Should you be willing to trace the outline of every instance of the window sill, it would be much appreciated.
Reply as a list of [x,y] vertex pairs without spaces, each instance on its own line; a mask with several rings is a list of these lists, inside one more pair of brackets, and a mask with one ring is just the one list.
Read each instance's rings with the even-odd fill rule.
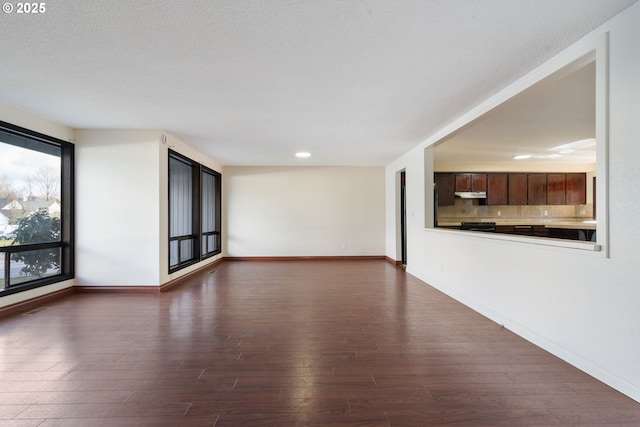
[[596,242],[572,240],[542,237],[524,236],[487,232],[455,230],[440,228],[425,228],[426,231],[445,234],[458,237],[510,242],[521,244],[534,245],[575,250],[579,250],[587,252],[595,252],[604,253],[602,246]]

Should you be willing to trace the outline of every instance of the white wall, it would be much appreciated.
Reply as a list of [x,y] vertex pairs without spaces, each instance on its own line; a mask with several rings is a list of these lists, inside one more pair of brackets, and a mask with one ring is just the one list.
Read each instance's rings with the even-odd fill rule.
[[[405,168],[407,173],[408,210],[416,215],[408,219],[408,272],[450,295],[635,399],[640,401],[640,283],[637,278],[640,232],[636,224],[640,198],[636,185],[640,178],[640,57],[640,4],[639,2],[551,61],[560,63],[610,30],[609,157],[609,254],[584,250],[543,246],[464,233],[424,229],[425,166],[423,162],[424,148],[456,128],[453,126],[440,132],[389,165],[386,172],[387,256],[398,260],[396,227],[395,172]],[[460,124],[472,119],[490,107],[492,100],[487,100],[486,107],[480,106],[460,120]],[[530,75],[544,74],[550,65],[544,64]],[[522,87],[517,82],[508,89],[514,96]]]
[[159,201],[160,195],[159,153],[161,131],[119,130],[77,130],[76,138],[76,284],[86,286],[159,286],[160,220]]
[[[0,120],[18,126],[63,140],[72,142],[74,138],[74,133],[73,129],[59,124],[37,115],[7,104],[0,102]],[[58,283],[6,296],[0,298],[0,308],[8,306],[44,295],[73,286],[73,280],[69,280]]]
[[384,255],[385,196],[383,167],[226,167],[224,178],[224,198],[226,241],[225,255],[230,256],[335,256]]

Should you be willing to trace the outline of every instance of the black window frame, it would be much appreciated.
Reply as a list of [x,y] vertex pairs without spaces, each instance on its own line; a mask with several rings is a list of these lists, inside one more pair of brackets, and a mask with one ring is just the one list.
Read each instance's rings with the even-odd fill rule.
[[[221,217],[222,213],[221,204],[221,187],[222,175],[218,172],[201,164],[200,183],[204,182],[204,174],[213,176],[214,192],[213,197],[214,221],[214,230],[204,231],[204,224],[201,224],[199,241],[201,252],[201,259],[205,259],[217,255],[221,253],[222,246],[221,237]],[[201,212],[205,208],[204,197],[204,188],[200,192],[201,202],[200,200]],[[214,248],[209,251],[209,237],[213,237],[214,244]],[[207,250],[202,249],[205,245]]]
[[[221,188],[222,174],[172,150],[169,150],[168,163],[168,222],[169,226],[167,231],[168,241],[168,272],[172,273],[216,255],[222,253],[221,222]],[[177,236],[171,236],[172,212],[172,187],[171,162],[172,158],[191,167],[191,229],[189,233]],[[214,176],[214,218],[215,230],[203,230],[202,212],[203,202],[203,174]],[[181,262],[181,244],[186,241],[191,241],[190,249],[192,257]],[[203,239],[208,239],[210,235],[214,237],[215,247],[208,251],[202,251]],[[177,263],[172,265],[172,242],[177,242]]]
[[[75,191],[74,186],[75,178],[75,167],[74,144],[60,139],[5,122],[0,121],[0,130],[12,139],[18,139],[22,142],[16,145],[38,152],[46,152],[46,147],[55,147],[60,149],[60,203],[61,207],[60,220],[60,241],[35,244],[15,245],[0,247],[0,253],[4,253],[4,287],[0,289],[0,297],[9,295],[73,279],[75,275]],[[20,252],[56,248],[60,248],[60,273],[27,282],[11,285],[10,274],[10,261],[13,254]]]

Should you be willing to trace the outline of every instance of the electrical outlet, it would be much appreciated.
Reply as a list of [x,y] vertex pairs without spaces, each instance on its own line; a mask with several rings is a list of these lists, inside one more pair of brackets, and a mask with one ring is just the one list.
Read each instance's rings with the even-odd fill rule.
[[341,249],[345,249],[346,248],[346,244],[345,243],[341,243]]
[[501,212],[499,209],[497,212],[497,216],[501,217],[499,216],[501,216]]
[[548,216],[548,210],[544,210],[544,216]]

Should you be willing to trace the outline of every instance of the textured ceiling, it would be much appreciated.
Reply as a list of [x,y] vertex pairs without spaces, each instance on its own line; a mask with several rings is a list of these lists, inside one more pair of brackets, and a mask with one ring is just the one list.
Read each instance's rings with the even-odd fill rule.
[[[1,14],[0,19],[0,99],[74,128],[110,128],[165,129],[227,165],[384,165],[636,1],[632,0],[319,0],[236,0],[179,2],[174,0],[103,1],[67,0],[46,3],[46,12],[38,15]],[[294,151],[311,151],[312,158],[300,160],[293,156]]]

